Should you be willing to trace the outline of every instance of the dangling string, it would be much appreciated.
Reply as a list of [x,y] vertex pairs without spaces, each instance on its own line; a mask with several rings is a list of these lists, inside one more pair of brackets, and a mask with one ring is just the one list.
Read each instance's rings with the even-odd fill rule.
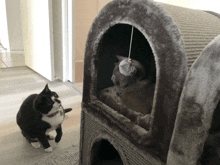
[[131,57],[131,49],[133,37],[133,31],[134,27],[132,26],[131,34],[130,43],[129,52],[128,59],[126,60],[122,60],[119,64],[119,69],[120,73],[124,75],[125,76],[133,76],[131,75],[135,74],[136,71],[135,66],[132,65],[130,55]]
[[131,62],[131,58],[130,57],[131,53],[131,49],[133,36],[133,31],[134,27],[132,26],[131,34],[130,43],[129,54],[128,58],[129,62]]

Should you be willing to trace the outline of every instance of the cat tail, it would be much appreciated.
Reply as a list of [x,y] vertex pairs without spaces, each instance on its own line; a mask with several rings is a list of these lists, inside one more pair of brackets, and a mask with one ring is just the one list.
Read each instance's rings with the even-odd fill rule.
[[64,113],[68,113],[68,112],[72,111],[72,108],[66,108],[68,109],[64,109]]

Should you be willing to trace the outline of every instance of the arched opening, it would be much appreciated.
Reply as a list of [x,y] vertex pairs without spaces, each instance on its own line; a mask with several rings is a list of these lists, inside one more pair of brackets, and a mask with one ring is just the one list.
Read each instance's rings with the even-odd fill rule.
[[[123,24],[117,24],[112,27],[108,29],[106,33],[103,36],[99,44],[98,49],[98,56],[97,54],[98,60],[98,73],[97,80],[98,82],[97,87],[98,91],[99,91],[110,86],[114,86],[111,80],[112,73],[114,66],[114,64],[118,61],[116,55],[120,55],[128,58],[130,43],[131,31],[132,27],[131,25]],[[146,72],[146,77],[150,76],[150,74],[154,74],[153,77],[155,82],[156,75],[155,68],[154,54],[153,56],[152,50],[148,42],[144,36],[138,29],[134,28],[131,51],[131,58],[136,60],[140,62],[145,68]]]
[[91,153],[91,165],[123,165],[122,159],[121,158],[117,150],[106,140],[102,140],[100,141],[95,143],[92,148]]
[[[111,78],[113,74],[113,72],[115,65],[118,61],[117,55],[128,58],[129,53],[130,43],[132,26],[127,24],[116,24],[107,30],[101,39],[98,46],[97,57],[98,58],[96,62],[97,68],[97,91],[100,92],[102,96],[98,98],[105,103],[116,110],[122,108],[118,108],[112,104],[119,102],[120,104],[120,98],[117,99],[117,94],[114,93],[114,85]],[[142,92],[142,96],[134,96],[133,93],[137,93],[144,90],[138,89],[135,85],[134,89],[129,90],[129,94],[125,93],[130,96],[125,99],[127,103],[132,102],[132,103],[126,106],[126,107],[135,111],[140,112],[145,115],[151,111],[154,94],[154,87],[156,80],[156,69],[154,57],[152,50],[147,40],[144,36],[138,29],[134,27],[131,50],[131,59],[138,61],[144,68],[145,72],[144,78],[141,80],[149,80],[151,84],[149,88],[145,89],[146,94]],[[148,84],[144,84],[146,81],[141,84],[145,88]],[[149,102],[150,105],[146,105],[146,102]],[[141,109],[149,109],[147,110],[141,111]],[[111,100],[110,103],[105,100]],[[142,108],[147,106],[149,108]],[[141,85],[137,85],[138,87]],[[109,90],[102,90],[107,89]],[[142,105],[138,106],[135,105]]]

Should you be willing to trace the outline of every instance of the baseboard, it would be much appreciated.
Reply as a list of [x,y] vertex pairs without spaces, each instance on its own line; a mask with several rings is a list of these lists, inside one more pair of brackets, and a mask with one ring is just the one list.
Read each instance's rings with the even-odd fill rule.
[[9,51],[5,49],[0,49],[0,53],[5,53],[18,54],[24,54],[24,51]]
[[[24,51],[9,51],[10,53],[15,54],[24,54]],[[7,51],[6,50],[6,52],[7,52]]]

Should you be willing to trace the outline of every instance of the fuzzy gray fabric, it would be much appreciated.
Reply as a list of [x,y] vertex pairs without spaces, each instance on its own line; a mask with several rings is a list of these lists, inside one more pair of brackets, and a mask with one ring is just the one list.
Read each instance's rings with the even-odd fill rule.
[[[149,145],[154,145],[159,157],[165,162],[170,144],[170,151],[168,159],[168,164],[195,164],[202,151],[208,128],[211,121],[210,117],[214,111],[213,109],[219,99],[214,93],[210,95],[210,100],[206,99],[215,89],[209,91],[211,80],[207,77],[214,79],[216,64],[217,57],[208,53],[214,51],[215,46],[210,46],[205,49],[202,55],[206,54],[213,59],[214,65],[210,65],[212,59],[207,59],[207,57],[202,57],[203,60],[199,59],[193,64],[207,44],[212,41],[214,37],[220,33],[220,23],[218,15],[197,10],[188,9],[165,4],[159,4],[149,0],[113,0],[102,9],[95,19],[92,25],[88,35],[85,52],[84,74],[83,111],[90,113],[98,118],[114,130],[113,134],[125,135],[133,144],[144,147],[147,151]],[[131,58],[135,57],[139,61],[148,59],[139,57],[146,55],[153,55],[156,66],[156,82],[153,100],[153,107],[151,113],[143,112],[139,113],[131,110],[123,106],[113,91],[113,84],[111,80],[112,73],[117,53],[127,58],[127,49],[126,45],[130,40],[130,25],[134,26],[134,32],[140,32],[147,41],[149,45],[144,45],[142,40],[134,35],[139,43],[139,47],[133,45],[131,49],[137,51],[131,55]],[[188,68],[190,71],[189,75],[194,75],[192,81],[190,76],[186,81],[180,103],[179,102]],[[171,146],[170,142],[173,130],[179,104],[179,111]],[[89,129],[83,125],[85,119],[82,117],[81,131]],[[197,90],[200,93],[193,93],[188,89]],[[205,109],[208,104],[211,114]],[[217,39],[210,44],[216,46]],[[148,49],[147,51],[141,52],[141,48]],[[202,93],[206,97],[198,98]],[[84,143],[85,142],[81,141],[81,151]],[[205,77],[213,68],[213,72]],[[209,62],[205,63],[204,58]],[[154,76],[152,72],[149,76]],[[201,102],[197,103],[199,98]],[[214,99],[211,105],[211,99]],[[216,89],[216,85],[212,87]],[[99,95],[102,90],[102,95]]]
[[[150,123],[150,128],[147,134],[148,140],[145,138],[139,138],[144,139],[149,143],[154,142],[157,148],[161,151],[161,155],[166,155],[168,150],[170,141],[172,134],[177,110],[180,94],[182,90],[183,84],[187,71],[187,65],[186,56],[178,27],[173,22],[171,18],[161,6],[150,0],[130,0],[128,3],[114,0],[105,6],[97,16],[94,21],[88,35],[85,52],[84,75],[84,87],[83,104],[96,104],[97,96],[97,86],[99,86],[97,80],[100,76],[98,75],[99,69],[106,69],[107,67],[98,69],[97,64],[106,54],[99,54],[100,45],[103,35],[112,27],[117,24],[124,24],[131,25],[138,29],[145,37],[148,41],[153,51],[154,56],[157,69],[156,74],[156,86],[153,104],[153,108],[151,113],[152,119]],[[146,134],[141,134],[137,132],[135,124],[126,125],[125,120],[115,120],[113,124],[110,119],[106,119],[110,121],[108,125],[115,124],[119,127],[122,127],[122,131],[128,134],[132,131],[137,133],[133,134],[137,137],[131,139],[134,143],[138,143],[134,140]],[[104,107],[100,109],[93,109],[90,113],[104,114],[102,115],[107,117],[112,110],[107,111]],[[115,118],[123,117],[122,115],[114,112]],[[109,56],[109,63],[111,62],[111,58]]]
[[194,64],[191,68],[187,76],[181,96],[173,135],[168,156],[167,165],[197,165],[197,162],[203,150],[204,143],[208,135],[208,131],[211,126],[213,113],[220,98],[219,94],[220,92],[220,84],[219,86],[220,78],[220,34],[206,47]]

